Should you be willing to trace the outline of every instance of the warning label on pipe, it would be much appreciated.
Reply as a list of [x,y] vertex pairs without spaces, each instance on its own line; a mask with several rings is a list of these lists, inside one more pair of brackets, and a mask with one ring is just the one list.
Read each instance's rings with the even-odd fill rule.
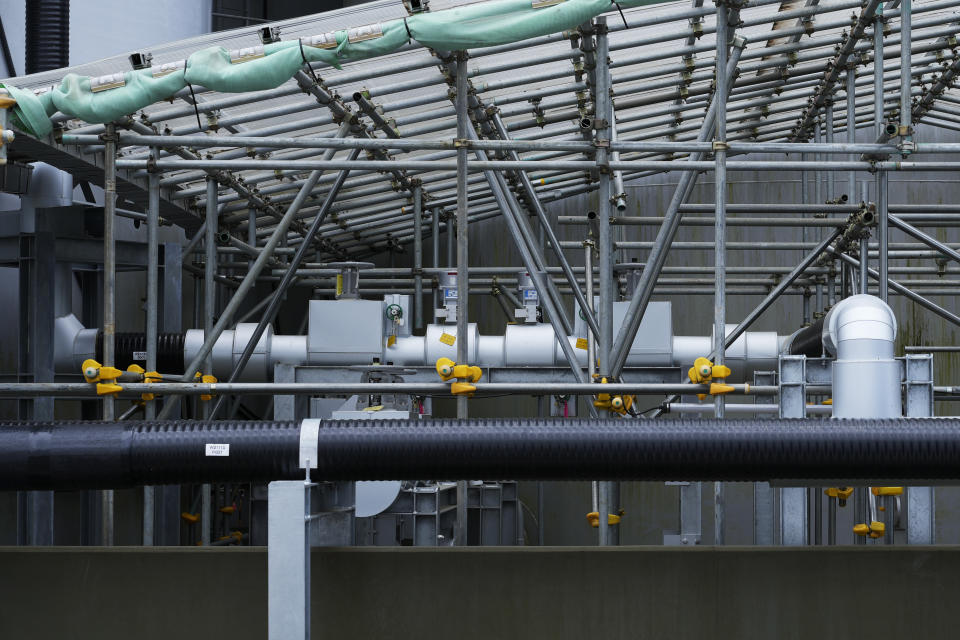
[[213,456],[228,457],[230,444],[223,444],[207,443],[205,446],[205,456]]

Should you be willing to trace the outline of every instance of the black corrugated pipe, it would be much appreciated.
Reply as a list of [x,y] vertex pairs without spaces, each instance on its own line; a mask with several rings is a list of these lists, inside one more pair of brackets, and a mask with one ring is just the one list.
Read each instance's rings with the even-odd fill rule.
[[[496,478],[554,480],[598,479],[759,481],[764,480],[960,480],[960,419],[909,418],[893,420],[596,420],[434,420],[323,421],[319,431],[316,479],[340,480]],[[254,481],[304,478],[299,466],[300,423],[287,422],[174,421],[114,423],[110,422],[0,423],[0,490],[107,488],[187,482]],[[229,455],[209,455],[208,445],[220,445],[216,450]]]
[[[157,371],[164,373],[182,372],[185,368],[184,355],[185,333],[160,333],[157,340]],[[116,333],[115,338],[115,352],[114,361],[117,368],[125,369],[131,364],[145,365],[146,338],[144,333]],[[95,346],[97,359],[102,362],[103,344],[103,330],[97,333]]]
[[69,40],[70,6],[69,0],[26,0],[26,20],[25,49],[26,73],[30,74],[69,66]]
[[822,339],[824,318],[820,318],[816,322],[797,333],[794,337],[790,344],[789,353],[792,355],[803,355],[813,358],[818,358],[823,356],[823,346]]

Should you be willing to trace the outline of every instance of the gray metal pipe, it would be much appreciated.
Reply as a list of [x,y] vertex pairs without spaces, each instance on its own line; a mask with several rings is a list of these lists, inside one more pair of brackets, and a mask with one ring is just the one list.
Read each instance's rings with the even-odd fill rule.
[[422,184],[418,181],[414,187],[413,192],[414,242],[414,294],[414,327],[418,330],[423,328],[423,283],[422,279],[423,261],[422,196]]
[[[104,136],[104,223],[103,246],[103,365],[110,367],[114,366],[116,322],[115,316],[116,294],[116,247],[115,230],[116,188],[116,130],[114,124],[108,124]],[[101,494],[101,546],[110,546],[114,545],[114,494],[112,490],[104,490]],[[115,410],[114,399],[108,395],[103,398],[103,417],[105,421],[115,420]]]

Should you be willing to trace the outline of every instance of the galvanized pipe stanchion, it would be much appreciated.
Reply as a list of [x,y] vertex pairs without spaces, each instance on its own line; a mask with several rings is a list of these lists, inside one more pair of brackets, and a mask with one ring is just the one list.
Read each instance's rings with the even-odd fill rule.
[[[468,195],[467,190],[468,164],[468,150],[465,142],[469,139],[468,129],[472,127],[468,115],[468,82],[467,53],[459,50],[456,54],[456,89],[455,104],[457,119],[457,137],[462,143],[457,149],[456,260],[457,268],[457,332],[456,343],[457,363],[468,364],[469,260],[468,245]],[[457,484],[457,520],[454,534],[456,546],[466,546],[468,529],[468,489],[466,481],[460,480]],[[458,395],[456,403],[457,419],[464,419],[468,417],[468,398],[464,395]]]
[[[146,314],[145,323],[145,368],[147,372],[157,372],[157,349],[159,310],[159,244],[158,239],[160,200],[159,175],[151,173],[148,179],[147,238]],[[145,546],[152,546],[154,542],[154,521],[155,491],[153,487],[145,486],[144,491],[142,539]],[[144,416],[148,421],[156,418],[156,400],[148,400],[144,406]],[[158,149],[154,147],[151,151],[154,158],[158,153]]]
[[[104,190],[103,279],[103,366],[110,367],[114,366],[116,323],[115,313],[116,297],[116,242],[115,238],[116,202],[116,129],[112,123],[107,125],[104,135]],[[111,547],[114,543],[114,490],[104,490],[101,494],[101,545]],[[113,397],[108,394],[103,398],[103,418],[107,421],[115,420],[115,406]]]
[[[726,213],[727,191],[726,156],[726,117],[728,84],[720,77],[721,71],[727,68],[728,48],[728,10],[725,0],[716,0],[716,65],[717,79],[714,100],[716,104],[716,131],[714,139],[715,173],[715,218],[714,235],[715,249],[713,337],[714,364],[724,365],[726,309]],[[714,482],[714,506],[715,544],[723,546],[725,539],[725,511],[723,482]],[[714,396],[714,414],[717,419],[725,418],[724,394]]]
[[422,198],[422,185],[418,180],[413,189],[414,241],[413,245],[414,257],[414,299],[413,303],[414,309],[414,329],[423,329],[423,284],[422,280],[423,260]]

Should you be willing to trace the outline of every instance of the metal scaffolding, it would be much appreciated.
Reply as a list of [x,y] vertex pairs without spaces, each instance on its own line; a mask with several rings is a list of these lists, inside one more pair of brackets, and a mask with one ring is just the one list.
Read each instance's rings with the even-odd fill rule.
[[[432,317],[423,302],[442,287],[437,277],[455,268],[460,297],[456,335],[468,335],[470,296],[495,295],[528,273],[573,375],[572,382],[479,383],[477,395],[595,395],[595,380],[609,379],[609,393],[670,395],[655,413],[702,411],[679,397],[709,391],[701,386],[623,382],[628,353],[653,295],[712,295],[713,364],[724,365],[726,349],[782,295],[804,296],[807,322],[816,321],[837,299],[859,292],[901,296],[959,326],[958,313],[928,298],[960,291],[960,245],[937,239],[936,230],[960,226],[960,204],[889,202],[890,175],[958,171],[960,144],[923,141],[921,126],[960,131],[956,0],[905,1],[881,8],[879,0],[827,0],[795,6],[772,0],[692,0],[608,12],[572,30],[506,45],[452,52],[428,50],[414,41],[391,55],[332,68],[306,62],[291,80],[271,90],[225,95],[198,86],[102,126],[54,114],[55,133],[39,140],[17,131],[9,159],[46,162],[104,186],[103,279],[104,365],[113,365],[117,248],[113,232],[118,215],[147,221],[146,370],[155,371],[162,310],[160,267],[169,276],[171,252],[162,266],[157,228],[167,223],[182,227],[188,237],[182,267],[202,288],[203,345],[174,382],[127,384],[124,394],[161,393],[165,401],[146,400],[145,418],[170,418],[192,395],[222,394],[207,416],[229,418],[239,409],[227,396],[263,393],[279,396],[367,393],[436,394],[447,388],[441,383],[242,383],[237,380],[291,286],[310,287],[317,296],[332,296],[340,285],[334,263],[412,250],[412,266],[371,268],[358,274],[364,294],[413,294],[417,330]],[[294,39],[406,15],[400,2],[379,2],[281,24],[281,38]],[[805,188],[802,202],[743,202],[731,197],[731,177],[742,172],[798,172]],[[228,382],[194,383],[196,372],[211,371],[214,344],[242,318],[258,321]],[[480,267],[469,238],[475,224],[500,219],[523,264]],[[34,378],[0,386],[0,396],[35,397],[93,397],[88,385],[47,380],[33,367]],[[670,172],[678,179],[666,210],[639,212],[630,201],[631,181]],[[257,44],[257,30],[248,28],[153,50],[153,65],[165,64],[209,42],[236,49]],[[94,77],[124,69],[125,57],[13,80],[22,90],[49,91],[68,71]],[[596,211],[553,219],[550,204],[596,191]],[[566,337],[572,334],[571,307],[588,326],[590,364],[583,368]],[[760,243],[738,235],[742,229],[802,228],[803,238]],[[730,333],[727,300],[739,295],[763,298]],[[728,404],[716,394],[713,417],[752,411],[776,413],[779,406]],[[668,258],[690,251],[713,251],[713,265],[668,265]],[[600,483],[598,513],[613,513],[620,498],[615,483]],[[713,204],[688,203],[701,174],[713,176]],[[714,490],[716,543],[724,543],[724,485]],[[101,540],[112,543],[112,493],[103,492]],[[675,240],[685,227],[714,227],[711,241]],[[774,267],[766,257],[787,250],[803,254],[795,267]],[[275,287],[270,297],[238,317],[255,286]],[[619,531],[600,518],[600,543],[615,545]],[[622,291],[630,306],[618,330],[612,309]],[[752,251],[751,267],[728,266],[730,253]],[[115,420],[114,396],[106,395],[102,419]],[[637,265],[614,265],[626,250],[641,257]],[[468,418],[468,399],[458,395],[456,417]],[[441,233],[454,257],[441,267]],[[144,541],[154,541],[153,516],[144,520]],[[457,341],[457,362],[468,361],[466,339]],[[465,523],[467,484],[457,487]],[[209,490],[204,490],[203,517],[210,521]],[[499,299],[509,317],[515,306],[506,295]],[[640,240],[646,227],[656,228],[655,240]],[[753,393],[774,393],[778,386],[759,385]],[[434,11],[458,4],[434,1]],[[153,514],[153,489],[144,498]],[[811,174],[818,197],[808,195]]]

